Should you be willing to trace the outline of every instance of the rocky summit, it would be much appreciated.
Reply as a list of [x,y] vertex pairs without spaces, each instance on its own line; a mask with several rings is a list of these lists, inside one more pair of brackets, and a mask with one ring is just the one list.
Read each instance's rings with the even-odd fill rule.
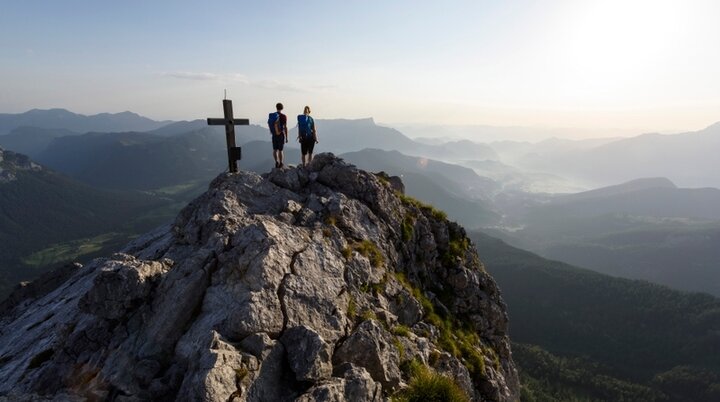
[[186,206],[173,223],[135,240],[119,253],[82,266],[72,265],[18,290],[0,308],[0,400],[340,401],[378,401],[405,397],[419,391],[429,375],[450,380],[471,401],[513,401],[519,398],[519,384],[511,354],[506,309],[494,280],[486,273],[463,228],[447,220],[444,213],[404,195],[398,178],[362,171],[330,154],[319,154],[309,167],[277,169],[263,176],[248,172],[221,175],[210,184],[208,191]]

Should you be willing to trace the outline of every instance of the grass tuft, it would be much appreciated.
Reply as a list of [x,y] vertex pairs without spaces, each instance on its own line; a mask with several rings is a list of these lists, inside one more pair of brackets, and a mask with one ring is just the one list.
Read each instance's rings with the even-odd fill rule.
[[396,191],[395,195],[396,194],[404,204],[408,206],[412,206],[421,210],[427,213],[434,218],[442,221],[447,220],[447,214],[443,211],[437,209],[431,205],[423,202],[412,197]]
[[412,239],[414,234],[414,221],[412,217],[408,213],[403,220],[401,225],[401,229],[403,241],[408,241]]
[[377,317],[373,310],[367,309],[365,309],[360,316],[362,321],[375,320],[377,321]]
[[415,360],[405,367],[411,374],[411,380],[408,387],[400,392],[392,398],[394,402],[469,402],[469,398],[460,387],[452,378],[436,373]]
[[352,320],[356,319],[357,313],[357,305],[355,300],[351,295],[347,308],[347,316]]
[[368,240],[364,240],[359,242],[354,243],[345,248],[341,251],[343,256],[347,259],[351,258],[353,250],[368,258],[370,262],[373,267],[378,267],[382,266],[385,262],[384,256],[378,247],[372,242]]
[[393,334],[397,336],[408,337],[411,331],[410,330],[407,326],[403,325],[397,325],[392,329]]
[[240,382],[249,374],[249,370],[247,368],[243,367],[242,367],[234,370],[236,375],[236,379],[239,383]]

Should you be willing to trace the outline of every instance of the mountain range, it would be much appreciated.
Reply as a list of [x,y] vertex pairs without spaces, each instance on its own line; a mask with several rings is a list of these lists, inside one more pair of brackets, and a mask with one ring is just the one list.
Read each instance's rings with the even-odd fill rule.
[[720,231],[720,190],[712,188],[694,189],[679,188],[666,178],[650,178],[574,194],[546,197],[531,204],[505,205],[504,215],[513,217],[505,224],[516,229],[493,229],[488,232],[502,238],[515,246],[534,251],[548,258],[556,259],[605,273],[622,277],[648,280],[683,290],[700,291],[720,295],[720,253],[715,245]]
[[102,113],[94,115],[87,115],[77,114],[64,109],[50,109],[46,110],[35,109],[22,113],[16,114],[0,113],[0,135],[9,133],[16,128],[26,126],[49,129],[63,129],[81,133],[93,131],[104,132],[131,131],[146,131],[156,129],[168,124],[168,121],[155,121],[132,112],[112,113]]
[[581,150],[574,149],[570,151],[555,148],[545,152],[534,150],[527,153],[516,161],[523,168],[556,174],[596,185],[609,185],[644,177],[666,177],[683,187],[713,187],[720,188],[720,175],[714,152],[720,148],[720,122],[699,131],[669,135],[657,134],[647,134],[618,140]]
[[[522,400],[714,400],[718,379],[716,356],[717,300],[709,295],[679,292],[663,287],[720,295],[720,254],[716,251],[720,235],[720,189],[691,185],[662,171],[674,168],[637,157],[648,174],[617,180],[619,169],[600,181],[583,173],[595,169],[582,163],[599,163],[593,155],[603,154],[603,163],[631,161],[638,147],[652,151],[675,147],[688,158],[683,146],[692,143],[693,157],[707,157],[716,128],[673,136],[646,135],[635,138],[574,141],[553,139],[537,143],[498,142],[486,144],[468,141],[416,141],[393,129],[377,125],[371,120],[317,120],[320,141],[316,151],[330,150],[363,169],[402,177],[409,204],[443,215],[428,204],[444,210],[450,218],[513,245],[473,232],[472,236],[487,269],[497,277],[509,305],[514,342],[523,381]],[[0,251],[4,290],[17,281],[29,279],[60,263],[105,255],[141,232],[170,220],[178,210],[207,188],[207,183],[227,168],[223,127],[208,127],[204,120],[173,122],[146,130],[75,131],[69,128],[40,128],[29,123],[0,136],[0,145],[32,155],[32,159],[6,150],[0,187],[0,211],[12,211],[0,217]],[[271,176],[273,163],[267,128],[253,125],[238,128],[237,141],[243,148],[242,170]],[[702,162],[712,168],[713,162],[690,160],[686,166],[695,170],[697,182],[709,183],[717,170],[697,170]],[[295,165],[300,159],[292,130],[285,163]],[[591,183],[606,180],[612,185],[599,188]],[[542,258],[556,259],[591,271]],[[604,274],[653,282],[612,278]],[[538,253],[541,257],[512,246]]]

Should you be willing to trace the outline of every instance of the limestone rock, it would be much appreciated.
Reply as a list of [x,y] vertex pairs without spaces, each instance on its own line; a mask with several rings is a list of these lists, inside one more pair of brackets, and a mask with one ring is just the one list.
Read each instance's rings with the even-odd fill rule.
[[[111,257],[97,259],[81,267],[72,266],[21,288],[0,307],[0,399],[17,400],[345,401],[385,401],[412,380],[399,368],[413,358],[453,377],[471,398],[478,400],[517,401],[520,388],[511,355],[506,310],[494,281],[484,270],[473,247],[451,256],[449,241],[464,238],[463,228],[398,195],[404,189],[397,178],[364,172],[330,154],[319,154],[308,167],[275,169],[264,177],[250,172],[224,173],[212,182],[207,191],[184,208],[173,222],[140,237]],[[456,334],[472,325],[473,349],[485,359],[485,372],[470,375],[465,361],[443,350],[448,333]],[[403,233],[403,224],[412,226],[410,240]],[[433,314],[442,314],[446,320],[439,322]]]
[[298,326],[287,329],[284,333],[281,339],[287,353],[288,362],[298,381],[309,381],[316,382],[320,380],[329,378],[332,372],[331,358],[332,352],[331,348],[316,332],[309,328],[304,326]]
[[382,383],[384,388],[392,390],[399,385],[401,377],[399,367],[400,362],[399,352],[391,342],[391,335],[386,331],[375,320],[366,320],[339,346],[335,353],[335,363],[348,362],[367,368],[373,379]]

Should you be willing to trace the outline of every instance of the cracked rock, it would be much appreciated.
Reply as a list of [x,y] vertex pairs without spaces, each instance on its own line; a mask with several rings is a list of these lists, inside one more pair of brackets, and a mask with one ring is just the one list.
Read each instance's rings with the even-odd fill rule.
[[[386,401],[412,380],[399,369],[402,362],[415,359],[453,377],[472,399],[507,402],[519,399],[519,385],[507,335],[508,319],[504,303],[492,278],[484,271],[472,246],[448,265],[440,258],[448,249],[451,236],[465,236],[462,228],[397,196],[403,185],[397,178],[364,172],[329,153],[317,155],[308,167],[277,169],[263,176],[244,171],[220,174],[204,193],[188,204],[172,222],[134,240],[115,255],[46,276],[45,282],[26,285],[0,306],[0,400],[53,400],[304,401]],[[428,320],[428,302],[444,319],[474,326],[473,346],[479,354],[491,350],[499,364],[488,360],[484,372],[470,377],[463,361],[442,349],[440,323]],[[413,238],[403,240],[401,226],[407,216],[414,217]]]

